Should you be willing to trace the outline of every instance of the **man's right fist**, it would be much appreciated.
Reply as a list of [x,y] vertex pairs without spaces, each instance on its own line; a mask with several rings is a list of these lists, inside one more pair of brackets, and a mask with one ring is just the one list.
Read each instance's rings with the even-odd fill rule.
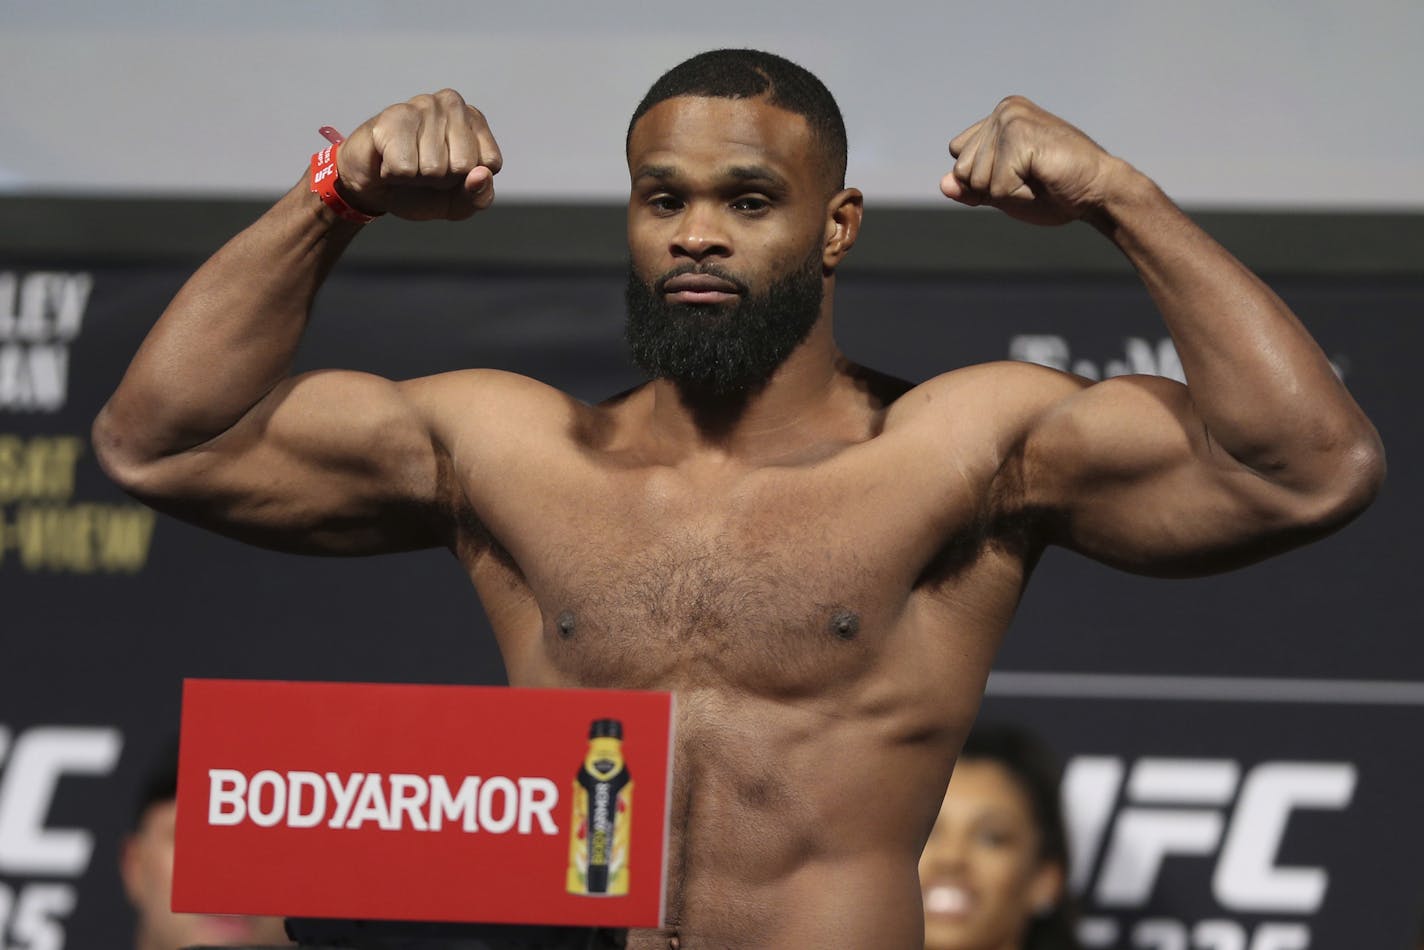
[[494,197],[493,176],[501,169],[502,157],[484,116],[448,87],[432,95],[422,95],[389,107],[357,128],[340,146],[337,156],[339,191],[351,206],[368,214],[389,213],[409,220],[464,219],[489,206]]

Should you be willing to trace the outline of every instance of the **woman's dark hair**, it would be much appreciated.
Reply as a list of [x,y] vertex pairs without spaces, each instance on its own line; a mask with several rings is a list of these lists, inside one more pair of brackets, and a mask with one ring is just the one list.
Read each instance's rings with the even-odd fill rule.
[[167,739],[150,764],[148,770],[142,778],[135,801],[132,830],[139,830],[149,809],[157,804],[176,800],[179,748],[178,736],[174,735]]
[[[960,760],[992,761],[1005,769],[1025,794],[1038,830],[1040,859],[1058,864],[1066,875],[1070,866],[1065,825],[1060,802],[1061,769],[1055,756],[1039,738],[1026,730],[1002,724],[977,724],[967,739],[960,754]],[[1025,938],[1024,950],[1080,950],[1075,933],[1076,914],[1066,890],[1051,913],[1033,918]]]

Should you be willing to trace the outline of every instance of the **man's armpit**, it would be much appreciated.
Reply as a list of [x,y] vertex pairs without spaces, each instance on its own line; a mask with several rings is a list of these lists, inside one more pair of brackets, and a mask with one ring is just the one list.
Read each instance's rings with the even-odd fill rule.
[[987,515],[984,529],[985,541],[1019,556],[1028,557],[1052,541],[1065,524],[1066,512],[1045,504],[1031,492],[1027,467],[1027,438],[1023,438],[1010,448],[992,481],[986,508]]

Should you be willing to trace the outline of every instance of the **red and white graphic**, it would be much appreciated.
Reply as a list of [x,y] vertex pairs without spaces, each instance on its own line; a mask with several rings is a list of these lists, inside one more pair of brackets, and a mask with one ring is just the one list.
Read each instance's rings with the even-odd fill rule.
[[[184,688],[173,906],[177,911],[365,919],[635,927],[662,925],[671,747],[671,694],[630,691],[200,680],[187,680]],[[567,891],[570,803],[563,798],[585,757],[591,723],[608,720],[623,724],[623,753],[639,774],[639,820],[630,827],[627,893],[593,899]]]

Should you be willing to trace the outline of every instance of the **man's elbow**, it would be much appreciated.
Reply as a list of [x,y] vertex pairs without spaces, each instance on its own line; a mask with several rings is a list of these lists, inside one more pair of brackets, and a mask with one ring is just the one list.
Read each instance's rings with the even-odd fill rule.
[[147,456],[140,450],[138,434],[117,418],[110,405],[106,404],[96,417],[91,427],[91,444],[99,467],[113,482],[130,494],[142,498],[152,494],[155,471],[154,459]]
[[1329,475],[1306,495],[1297,514],[1306,527],[1318,529],[1323,533],[1335,530],[1357,517],[1376,499],[1383,485],[1387,468],[1385,452],[1378,435],[1372,429],[1353,440],[1336,448],[1328,468]]
[[1354,513],[1357,514],[1372,503],[1382,489],[1387,473],[1387,464],[1384,446],[1377,433],[1372,428],[1367,435],[1350,453],[1351,468],[1354,473],[1354,490],[1352,499],[1355,505]]

